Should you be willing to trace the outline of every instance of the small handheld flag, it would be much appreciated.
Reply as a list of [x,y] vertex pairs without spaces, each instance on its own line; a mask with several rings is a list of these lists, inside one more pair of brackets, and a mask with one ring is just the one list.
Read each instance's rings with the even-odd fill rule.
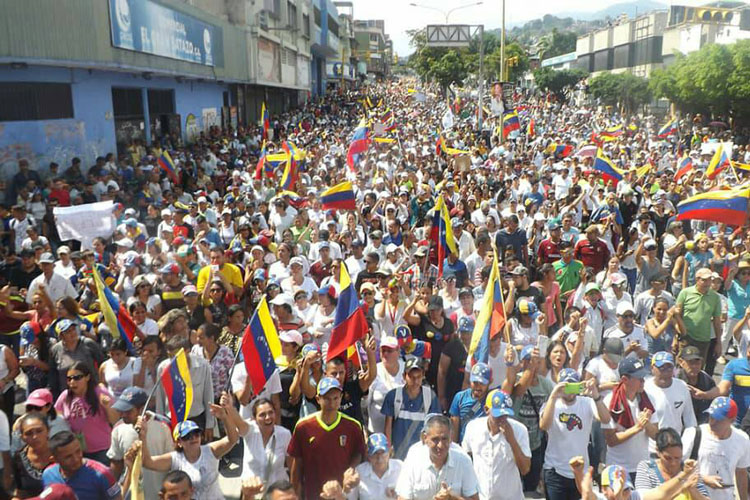
[[112,334],[119,333],[120,337],[124,340],[128,348],[130,354],[135,355],[136,353],[133,343],[135,338],[138,333],[138,328],[128,313],[124,305],[122,305],[114,294],[103,282],[97,265],[93,265],[92,272],[96,287],[101,310],[106,324]]
[[161,376],[162,385],[168,400],[170,411],[171,423],[173,428],[179,423],[188,419],[193,399],[193,387],[186,354],[184,349],[180,349],[176,356],[172,359],[163,372]]
[[340,268],[340,292],[335,311],[333,327],[326,357],[328,361],[346,352],[350,346],[354,345],[357,340],[361,340],[365,338],[369,329],[366,318],[359,301],[358,296],[345,264],[342,262]]
[[715,179],[724,169],[730,166],[730,160],[723,148],[723,144],[720,143],[717,148],[706,170],[706,177],[711,180]]
[[174,184],[180,184],[180,178],[173,161],[169,153],[165,150],[161,155],[157,161],[159,165],[165,172],[170,179]]

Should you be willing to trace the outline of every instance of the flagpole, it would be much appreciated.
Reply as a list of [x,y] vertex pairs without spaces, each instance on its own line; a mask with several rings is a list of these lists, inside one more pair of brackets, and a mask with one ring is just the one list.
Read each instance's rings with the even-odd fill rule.
[[737,182],[739,184],[741,184],[741,181],[737,173],[733,162],[730,159],[730,166]]
[[[140,416],[143,417],[146,413],[150,402],[156,390],[159,386],[161,382],[162,377],[158,375],[158,366],[157,368],[157,375],[154,386],[151,390],[145,403],[142,411]],[[144,381],[145,384],[145,378]]]
[[[242,349],[242,340],[247,333],[247,329],[250,328],[249,322],[248,325],[243,333],[243,337],[240,341],[240,344],[234,356],[232,365],[229,371],[228,376],[227,382],[225,388],[225,392],[230,392],[232,375],[235,367],[236,367],[238,358],[240,353]],[[266,294],[264,294],[258,304],[262,303],[265,298],[266,298]],[[258,306],[256,306],[256,310],[251,318],[257,314]]]

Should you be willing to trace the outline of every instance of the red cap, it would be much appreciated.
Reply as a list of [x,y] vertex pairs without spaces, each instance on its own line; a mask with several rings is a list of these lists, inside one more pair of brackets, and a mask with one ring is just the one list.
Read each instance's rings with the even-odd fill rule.
[[79,500],[73,489],[65,484],[58,483],[54,483],[43,490],[39,496],[33,497],[30,500]]

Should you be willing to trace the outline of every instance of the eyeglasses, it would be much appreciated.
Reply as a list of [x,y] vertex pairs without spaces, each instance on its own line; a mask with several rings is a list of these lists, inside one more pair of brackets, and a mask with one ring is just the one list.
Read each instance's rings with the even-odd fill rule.
[[32,405],[27,404],[26,407],[27,412],[31,412],[40,411],[44,408],[43,407]]
[[223,290],[219,288],[212,288],[208,291],[210,291],[210,293],[215,293],[222,292]]
[[68,382],[73,381],[78,381],[84,378],[87,375],[82,374],[79,374],[75,375],[71,375],[67,376],[67,380]]
[[619,316],[626,319],[632,319],[636,316],[634,314],[630,313],[626,313]]

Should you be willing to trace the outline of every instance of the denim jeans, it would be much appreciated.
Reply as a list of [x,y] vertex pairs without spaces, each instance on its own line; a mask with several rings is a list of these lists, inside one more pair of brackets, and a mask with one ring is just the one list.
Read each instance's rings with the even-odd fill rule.
[[547,500],[579,500],[581,497],[574,480],[557,474],[554,469],[545,469],[544,474],[546,497]]
[[522,477],[523,491],[527,492],[531,492],[536,490],[541,478],[543,464],[545,451],[544,446],[540,446],[532,451],[530,467],[529,472]]

